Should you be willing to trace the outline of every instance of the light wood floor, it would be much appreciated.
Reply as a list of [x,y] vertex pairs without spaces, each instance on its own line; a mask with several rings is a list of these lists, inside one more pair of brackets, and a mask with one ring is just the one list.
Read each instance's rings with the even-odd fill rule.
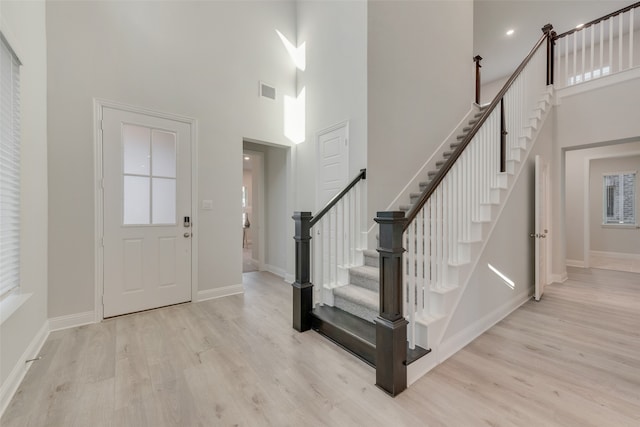
[[375,371],[314,332],[296,333],[291,327],[291,286],[266,273],[245,274],[246,294],[137,314],[51,334],[42,351],[42,360],[34,364],[0,422],[2,427],[23,426],[264,426],[640,426],[640,274],[572,269],[567,283],[549,286],[541,302],[529,302],[450,359],[441,364],[394,400],[373,386]]

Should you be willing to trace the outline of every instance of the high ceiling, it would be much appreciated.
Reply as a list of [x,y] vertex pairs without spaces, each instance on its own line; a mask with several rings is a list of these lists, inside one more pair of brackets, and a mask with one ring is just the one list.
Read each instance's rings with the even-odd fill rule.
[[[509,75],[515,70],[542,34],[541,28],[548,23],[552,24],[556,32],[561,33],[571,29],[582,23],[588,22],[635,3],[631,0],[622,1],[611,0],[474,0],[474,54],[482,55],[482,82],[488,83]],[[513,35],[507,37],[506,32],[510,29],[514,30]]]

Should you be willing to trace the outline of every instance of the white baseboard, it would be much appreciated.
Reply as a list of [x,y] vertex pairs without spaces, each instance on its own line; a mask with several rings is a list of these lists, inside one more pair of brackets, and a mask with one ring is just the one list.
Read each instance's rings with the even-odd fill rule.
[[442,341],[438,347],[438,363],[441,363],[463,348],[518,308],[532,298],[528,291],[521,294],[505,303],[480,319],[474,322],[469,326],[448,339]]
[[79,313],[63,316],[52,318],[49,319],[49,331],[55,331],[80,326],[88,324],[95,323],[95,314],[92,310],[87,312]]
[[295,275],[287,273],[284,278],[284,281],[288,283],[293,283],[295,280]]
[[285,279],[286,275],[286,273],[285,269],[268,264],[264,264],[264,270],[282,278]]
[[566,266],[584,268],[585,264],[583,260],[574,260],[566,259]]
[[640,254],[624,253],[614,252],[600,251],[590,250],[590,256],[598,256],[614,258],[622,259],[627,260],[640,260]]
[[218,288],[210,289],[198,291],[197,298],[196,302],[198,302],[239,294],[244,294],[244,288],[242,284],[237,284]]
[[550,278],[552,283],[563,283],[568,280],[568,275],[566,271],[563,272],[559,274],[550,274]]
[[0,387],[0,418],[4,414],[13,396],[17,390],[32,363],[25,363],[25,361],[37,357],[49,334],[49,322],[46,320],[41,328],[34,337],[23,354],[19,359],[9,375]]

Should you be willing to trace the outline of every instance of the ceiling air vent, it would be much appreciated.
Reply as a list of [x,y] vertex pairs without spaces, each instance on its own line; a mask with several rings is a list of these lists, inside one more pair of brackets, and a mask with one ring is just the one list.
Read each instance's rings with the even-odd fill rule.
[[273,87],[266,84],[262,82],[260,82],[260,96],[263,97],[273,100],[277,99],[276,98],[276,89]]

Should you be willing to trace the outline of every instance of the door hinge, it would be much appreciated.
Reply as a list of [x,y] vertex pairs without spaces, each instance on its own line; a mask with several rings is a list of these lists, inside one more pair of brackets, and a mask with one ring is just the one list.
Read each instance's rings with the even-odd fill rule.
[[102,130],[103,130],[103,122],[105,122],[101,119],[99,123],[99,129]]
[[100,246],[103,247],[104,247],[104,238],[102,238],[104,237],[100,238]]
[[349,145],[348,144],[348,138],[345,138],[345,146]]
[[102,295],[101,298],[101,302],[104,307],[104,295]]

